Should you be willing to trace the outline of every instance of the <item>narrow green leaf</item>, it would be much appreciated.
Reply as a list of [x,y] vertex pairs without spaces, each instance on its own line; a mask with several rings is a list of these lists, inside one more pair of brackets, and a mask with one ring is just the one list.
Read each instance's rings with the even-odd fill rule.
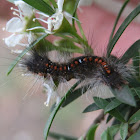
[[[76,23],[77,23],[78,27],[79,28],[80,32],[84,40],[87,41],[87,39],[85,35],[82,26],[81,25],[80,21],[76,20]],[[77,13],[75,17],[78,19]],[[73,23],[73,26],[74,26],[74,23]],[[73,22],[75,22],[73,21]]]
[[[122,13],[124,10],[126,6],[130,0],[125,0],[125,1],[122,6],[119,12],[115,21],[115,23],[112,31],[110,36],[109,43],[110,43],[114,34],[116,27],[121,15],[122,15]],[[109,45],[108,44],[108,46],[109,46]]]
[[131,22],[140,12],[140,5],[138,5],[127,17],[121,25],[114,36],[110,43],[108,47],[107,53],[107,57],[109,57],[116,43],[124,31]]
[[55,13],[55,12],[50,5],[45,2],[42,0],[22,0],[25,2],[36,9],[48,15],[51,15]]
[[140,108],[136,113],[132,115],[128,122],[129,122],[129,124],[135,123],[140,120]]
[[134,134],[129,138],[127,139],[130,140],[139,140],[140,138],[140,127],[135,134]]
[[55,0],[50,0],[54,8],[58,8],[57,4],[56,4]]
[[15,60],[10,66],[8,69],[7,75],[9,75],[12,71],[16,65],[25,54],[30,50],[38,43],[40,43],[38,42],[47,36],[47,34],[45,34],[41,36],[31,44],[28,46],[30,47],[28,47],[22,51],[22,52]]
[[121,89],[122,90],[111,89],[113,94],[114,94],[117,99],[121,102],[132,106],[136,106],[136,102],[132,93],[131,92],[131,91],[128,86],[126,86]]
[[84,109],[83,113],[85,113],[95,111],[101,109],[94,103],[91,104]]
[[120,105],[121,103],[119,100],[115,99],[113,100],[105,107],[104,112],[106,113],[110,111],[111,110],[112,110]]
[[60,134],[52,132],[49,132],[49,136],[57,140],[61,139],[66,140],[77,140],[77,138],[69,136],[67,136]]
[[[76,16],[77,6],[78,6],[80,0],[76,0],[75,5],[74,5],[74,9],[72,14],[73,17],[75,17],[76,19],[78,19],[77,15]],[[75,19],[74,18],[72,19],[72,24],[73,24],[73,26],[75,28],[75,24],[74,24],[75,22],[74,23]],[[81,32],[81,28],[79,28]],[[80,22],[78,21],[78,22]],[[79,23],[80,24],[80,23]],[[78,26],[79,26],[79,25]]]
[[75,83],[68,91],[58,104],[51,113],[49,118],[48,119],[48,120],[45,126],[44,132],[44,136],[45,140],[47,140],[47,139],[49,132],[50,128],[55,117],[58,111],[65,100],[70,94],[81,82],[82,81],[79,81]]
[[55,0],[43,0],[44,2],[51,6],[52,5],[55,9],[58,8],[57,4]]
[[43,0],[44,2],[51,6],[50,0]]
[[120,127],[120,135],[122,140],[125,140],[127,136],[128,132],[128,123],[122,123]]
[[138,40],[133,44],[132,45],[124,54],[121,58],[120,61],[121,61],[125,64],[128,63],[131,58],[135,57],[137,53],[140,48],[140,40]]
[[87,140],[95,140],[95,133],[97,128],[99,124],[95,124],[97,125],[93,125],[88,131],[85,138]]
[[79,2],[81,0],[76,0],[74,7],[73,13],[73,17],[75,17],[75,16]]
[[104,131],[101,135],[101,140],[113,140],[109,132],[109,128],[106,128],[108,129]]
[[42,0],[50,6],[56,9],[58,8],[57,4],[55,0]]

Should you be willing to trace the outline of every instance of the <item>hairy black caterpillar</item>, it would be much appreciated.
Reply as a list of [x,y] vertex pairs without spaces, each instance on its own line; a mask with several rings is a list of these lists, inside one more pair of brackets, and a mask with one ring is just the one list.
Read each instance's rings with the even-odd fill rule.
[[116,57],[112,56],[111,57],[107,59],[103,57],[94,56],[90,55],[92,56],[85,55],[87,56],[82,56],[71,59],[68,63],[64,63],[60,64],[55,62],[53,62],[48,58],[46,54],[40,54],[34,50],[33,49],[32,54],[24,63],[24,64],[31,73],[37,74],[42,77],[46,78],[49,76],[51,76],[53,80],[56,80],[61,81],[61,79],[65,79],[68,81],[74,78],[76,79],[80,79],[84,80],[88,78],[89,79],[91,79],[91,83],[92,83],[92,79],[94,79],[93,84],[98,81],[99,81],[104,84],[111,87],[112,88],[117,88],[117,89],[121,88],[122,85],[127,84],[127,80],[126,79],[130,76],[128,68],[121,62]]

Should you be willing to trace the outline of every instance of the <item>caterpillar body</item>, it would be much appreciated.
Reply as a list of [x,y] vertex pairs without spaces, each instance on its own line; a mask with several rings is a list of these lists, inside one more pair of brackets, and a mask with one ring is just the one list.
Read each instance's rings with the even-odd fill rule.
[[[84,80],[88,78],[92,80],[89,82],[93,84],[96,83],[98,80],[99,82],[111,87],[112,88],[117,88],[117,89],[121,88],[121,86],[127,83],[126,79],[130,76],[128,68],[121,62],[116,57],[112,56],[111,57],[107,59],[103,57],[94,56],[90,55],[82,56],[71,59],[68,63],[64,63],[60,64],[60,63],[53,62],[44,54],[40,54],[34,50],[30,58],[27,59],[24,63],[24,64],[27,68],[29,72],[36,74],[37,74],[42,77],[46,78],[49,76],[51,76],[53,80],[63,81],[60,79],[65,79],[68,81],[74,78],[76,79],[80,79]],[[93,83],[92,82],[93,79]]]

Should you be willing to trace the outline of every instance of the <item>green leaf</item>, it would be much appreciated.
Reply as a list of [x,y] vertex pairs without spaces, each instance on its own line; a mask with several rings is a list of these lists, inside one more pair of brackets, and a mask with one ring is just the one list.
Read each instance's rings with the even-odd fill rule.
[[52,132],[49,132],[49,136],[57,140],[61,139],[66,140],[77,140],[77,138],[69,136],[67,136],[60,134]]
[[132,108],[135,108],[131,106],[129,106],[126,104],[121,104],[121,105],[117,107],[117,110],[123,115],[125,120],[128,120],[128,117],[130,112]]
[[120,135],[122,140],[125,140],[127,136],[128,132],[128,123],[122,123],[120,127]]
[[133,91],[134,92],[138,95],[139,99],[140,97],[140,88],[134,88]]
[[114,140],[114,137],[117,133],[119,131],[120,125],[116,124],[118,125],[114,125],[110,127],[109,126],[109,131],[110,135],[112,138],[112,140]]
[[69,97],[67,98],[66,99],[63,104],[62,107],[65,107],[66,106],[78,98],[82,95],[86,93],[87,90],[91,90],[89,89],[92,88],[87,85],[86,85],[83,87],[78,88],[72,92],[71,93]]
[[83,48],[86,47],[90,50],[92,50],[90,46],[89,46],[87,41],[86,41],[82,38],[81,37],[76,31],[73,27],[73,26],[70,25],[70,24],[65,17],[64,17],[61,25],[58,30],[54,30],[55,32],[54,36],[55,35],[61,34],[64,35],[68,35],[75,39],[77,39],[80,43],[80,44]]
[[114,117],[118,120],[122,122],[126,122],[124,118],[120,112],[118,110],[114,109],[108,112],[108,113]]
[[109,102],[104,99],[97,97],[93,97],[94,100],[96,105],[102,109],[106,109],[104,108],[109,104],[107,103]]
[[110,111],[111,110],[112,110],[120,105],[121,103],[119,100],[115,99],[113,100],[105,107],[104,112],[106,113]]
[[[67,40],[67,43],[66,40],[59,44],[59,46],[56,46],[47,40],[45,38],[44,40],[40,42],[38,46],[42,46],[42,48],[39,47],[39,49],[42,49],[42,51],[47,51],[45,50],[49,51],[56,50],[62,52],[76,53],[80,53],[83,54],[84,52],[82,51],[84,50],[73,44],[75,43],[71,42],[73,41]],[[44,45],[44,49],[43,47]],[[63,43],[65,44],[62,44]]]
[[104,131],[101,135],[101,140],[113,140],[109,132],[109,128],[106,128],[108,129]]
[[104,131],[101,136],[101,140],[114,140],[114,137],[117,133],[119,131],[120,125],[113,125],[113,126],[106,128],[108,129]]
[[130,86],[135,88],[140,87],[140,83],[135,77],[131,75],[131,77],[126,79],[128,80],[126,81],[128,81]]
[[127,139],[130,140],[139,140],[140,138],[140,127],[135,134],[134,134],[129,138]]
[[[101,108],[103,109],[107,108],[105,107],[110,103],[106,100],[101,98],[95,97],[93,97],[94,100],[96,105]],[[115,109],[112,110],[108,112],[108,113],[113,116],[117,119],[122,122],[126,122],[125,121],[123,117],[119,111]]]
[[122,123],[118,120],[118,119],[114,118],[112,122],[112,125],[117,125]]
[[107,57],[109,57],[115,45],[120,37],[127,27],[131,22],[140,12],[140,5],[138,5],[127,17],[121,25],[114,36],[110,43],[108,47],[107,53]]
[[121,61],[125,64],[128,63],[131,58],[135,57],[137,53],[140,48],[140,40],[137,40],[124,54],[121,58],[120,61]]
[[87,140],[95,140],[95,133],[97,128],[99,124],[95,124],[97,125],[93,125],[88,131],[85,138]]
[[80,80],[74,84],[68,91],[58,104],[51,113],[45,126],[44,132],[44,136],[45,140],[47,140],[47,139],[49,132],[50,128],[55,117],[58,111],[65,100],[69,95],[70,97],[70,93],[82,82]]
[[48,15],[51,15],[55,13],[55,12],[50,5],[45,2],[42,0],[22,0],[25,2],[36,9]]
[[135,123],[140,120],[140,108],[136,113],[132,115],[128,122],[129,122],[129,124]]
[[94,103],[91,104],[87,107],[84,109],[83,113],[85,113],[95,111],[101,109]]
[[135,53],[135,57],[133,57],[133,67],[135,70],[136,76],[139,77],[140,77],[140,66],[139,68],[140,62],[140,58],[139,60],[140,55],[139,50],[136,52]]
[[82,53],[83,54],[84,53],[83,49],[82,49],[77,46],[71,41],[66,39],[61,39],[63,40],[59,40],[57,50],[64,52],[77,53]]
[[111,89],[112,92],[119,101],[126,104],[133,106],[136,106],[136,102],[132,93],[131,92],[131,91],[128,86],[126,86],[121,89],[122,90]]
[[28,47],[22,51],[22,52],[15,60],[10,66],[8,69],[7,75],[9,75],[12,71],[16,65],[25,54],[29,51],[38,43],[44,38],[48,35],[46,34],[43,35],[36,39],[33,43],[28,46],[30,47]]
[[[110,36],[109,43],[110,43],[114,34],[116,27],[121,15],[122,15],[122,13],[130,0],[125,0],[125,1],[122,6],[115,21],[115,23],[112,31]],[[109,46],[109,45],[108,44],[108,46]]]
[[107,123],[111,120],[113,116],[109,114],[106,120],[106,124]]

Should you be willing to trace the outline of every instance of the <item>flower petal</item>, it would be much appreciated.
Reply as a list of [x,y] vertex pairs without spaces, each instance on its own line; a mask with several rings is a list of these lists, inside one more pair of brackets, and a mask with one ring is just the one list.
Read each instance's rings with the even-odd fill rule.
[[43,86],[44,86],[47,93],[47,99],[44,103],[44,105],[48,106],[51,98],[52,98],[53,94],[53,90],[51,86],[48,84],[44,83]]
[[5,44],[9,47],[15,47],[18,43],[19,45],[20,40],[25,36],[23,34],[19,34],[19,35],[12,34],[12,35],[6,38],[5,39]]
[[31,32],[30,31],[28,35],[27,33],[28,41],[29,45],[30,44],[36,40],[38,38],[35,36],[36,35]]
[[61,12],[62,12],[63,8],[64,0],[58,0],[57,3],[58,7],[58,11]]
[[19,7],[19,8],[22,12],[23,15],[29,17],[31,17],[33,14],[33,8],[31,6],[20,0],[18,1],[14,1],[15,5]]
[[69,22],[71,25],[72,23],[72,18],[73,18],[71,14],[65,11],[63,12],[65,17]]
[[48,23],[48,30],[51,31],[52,31],[53,25],[52,26],[52,21],[51,16],[50,19],[49,17],[47,21]]
[[21,32],[24,28],[24,23],[21,19],[17,17],[14,17],[8,21],[6,25],[6,31],[14,33],[17,32]]
[[[63,14],[61,13],[56,13],[54,16],[54,17],[57,19],[53,21],[55,22],[52,21],[53,27],[54,25],[54,30],[60,29],[58,28],[61,26],[63,19]],[[53,16],[52,16],[52,17],[53,17]]]

